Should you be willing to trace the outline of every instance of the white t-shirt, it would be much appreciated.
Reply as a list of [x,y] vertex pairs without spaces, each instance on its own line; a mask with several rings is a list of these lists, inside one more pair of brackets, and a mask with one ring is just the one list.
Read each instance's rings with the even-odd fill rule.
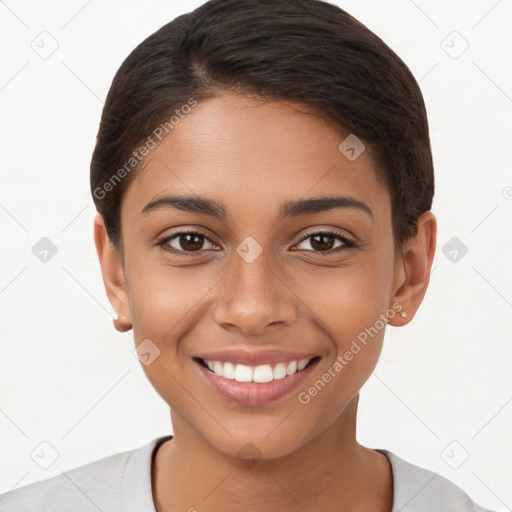
[[[137,449],[116,454],[70,470],[48,479],[21,487],[0,495],[0,512],[156,512],[152,496],[151,477],[152,457],[158,446],[173,436],[162,436]],[[409,463],[386,450],[377,450],[388,458],[391,464],[394,484],[392,512],[492,512],[474,503],[464,491],[448,480],[437,474]]]

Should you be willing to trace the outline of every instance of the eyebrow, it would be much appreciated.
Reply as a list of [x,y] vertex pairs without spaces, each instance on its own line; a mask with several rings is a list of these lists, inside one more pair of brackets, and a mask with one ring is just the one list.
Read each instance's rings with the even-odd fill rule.
[[[303,199],[283,203],[280,208],[280,218],[295,217],[306,214],[314,214],[338,208],[345,208],[356,209],[365,212],[374,220],[373,213],[369,206],[363,202],[347,196],[326,196],[322,197]],[[146,214],[152,211],[166,207],[172,207],[182,211],[204,214],[223,220],[227,218],[227,210],[223,203],[211,199],[195,196],[183,196],[169,195],[154,199],[144,207],[141,213]]]

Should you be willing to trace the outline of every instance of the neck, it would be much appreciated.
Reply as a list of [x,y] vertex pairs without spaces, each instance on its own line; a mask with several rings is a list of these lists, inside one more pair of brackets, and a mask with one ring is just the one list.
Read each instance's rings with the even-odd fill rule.
[[356,396],[332,425],[315,439],[292,452],[276,459],[245,460],[227,455],[215,449],[194,431],[180,418],[173,415],[174,438],[162,444],[156,454],[153,469],[153,495],[157,512],[166,512],[176,510],[204,510],[230,512],[242,510],[249,512],[295,510],[337,509],[342,510],[371,510],[375,512],[390,512],[392,505],[393,484],[389,462],[382,454],[359,445],[356,440],[356,417],[358,396]]

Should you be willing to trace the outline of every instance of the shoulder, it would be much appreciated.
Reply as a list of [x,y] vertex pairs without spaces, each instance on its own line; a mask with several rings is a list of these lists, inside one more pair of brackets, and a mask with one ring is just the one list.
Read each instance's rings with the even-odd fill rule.
[[391,464],[394,482],[393,512],[437,512],[441,510],[445,512],[493,512],[475,503],[468,494],[455,484],[439,474],[407,462],[391,452],[384,450],[378,450],[386,456]]
[[[142,447],[109,456],[82,466],[63,472],[59,475],[12,490],[0,495],[0,512],[85,512],[103,510],[124,510],[124,502],[127,491],[126,486],[128,479],[133,483],[134,476],[148,477],[139,479],[139,484],[142,488],[138,492],[146,492],[148,483],[150,488],[150,461],[149,456],[157,440],[154,440]],[[131,493],[136,491],[131,489]]]
[[0,495],[0,512],[10,512],[69,511],[74,510],[87,511],[92,510],[96,511],[105,509],[101,505],[116,503],[120,501],[120,492],[122,485],[123,470],[130,452],[124,452],[78,467],[42,481],[36,482]]

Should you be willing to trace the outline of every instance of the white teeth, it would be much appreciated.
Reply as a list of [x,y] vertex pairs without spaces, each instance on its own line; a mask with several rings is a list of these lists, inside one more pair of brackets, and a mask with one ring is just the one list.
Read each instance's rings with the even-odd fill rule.
[[[240,382],[251,382],[253,375],[253,371],[251,367],[246,365],[238,364],[235,369],[234,374],[234,379]],[[226,378],[231,378],[224,373],[222,375]],[[225,363],[224,366],[225,366],[232,363]]]
[[223,366],[223,376],[226,378],[231,379],[235,379],[235,367],[232,363],[228,362],[225,362]]
[[305,368],[305,367],[309,362],[311,360],[307,359],[302,359],[304,360],[299,361],[297,367],[299,371]]
[[223,375],[223,363],[218,361],[214,361],[213,365],[214,367],[213,369],[214,373],[218,374],[219,375]]
[[297,361],[293,361],[288,364],[286,372],[287,372],[287,375],[290,375],[296,372],[297,370]]
[[285,363],[278,363],[275,368],[274,367],[273,374],[274,380],[280,379],[286,377],[287,375],[286,371],[287,367]]
[[271,365],[265,364],[266,365],[261,365],[254,368],[253,375],[253,381],[258,383],[262,383],[269,382],[273,380],[273,371]]
[[254,367],[241,364],[235,364],[231,362],[226,362],[203,360],[211,371],[218,375],[231,380],[235,380],[239,382],[249,382],[264,383],[284,378],[304,369],[311,360],[309,359],[305,359],[298,361],[292,361],[288,363],[281,362],[275,365],[273,369],[270,364],[265,364]]

